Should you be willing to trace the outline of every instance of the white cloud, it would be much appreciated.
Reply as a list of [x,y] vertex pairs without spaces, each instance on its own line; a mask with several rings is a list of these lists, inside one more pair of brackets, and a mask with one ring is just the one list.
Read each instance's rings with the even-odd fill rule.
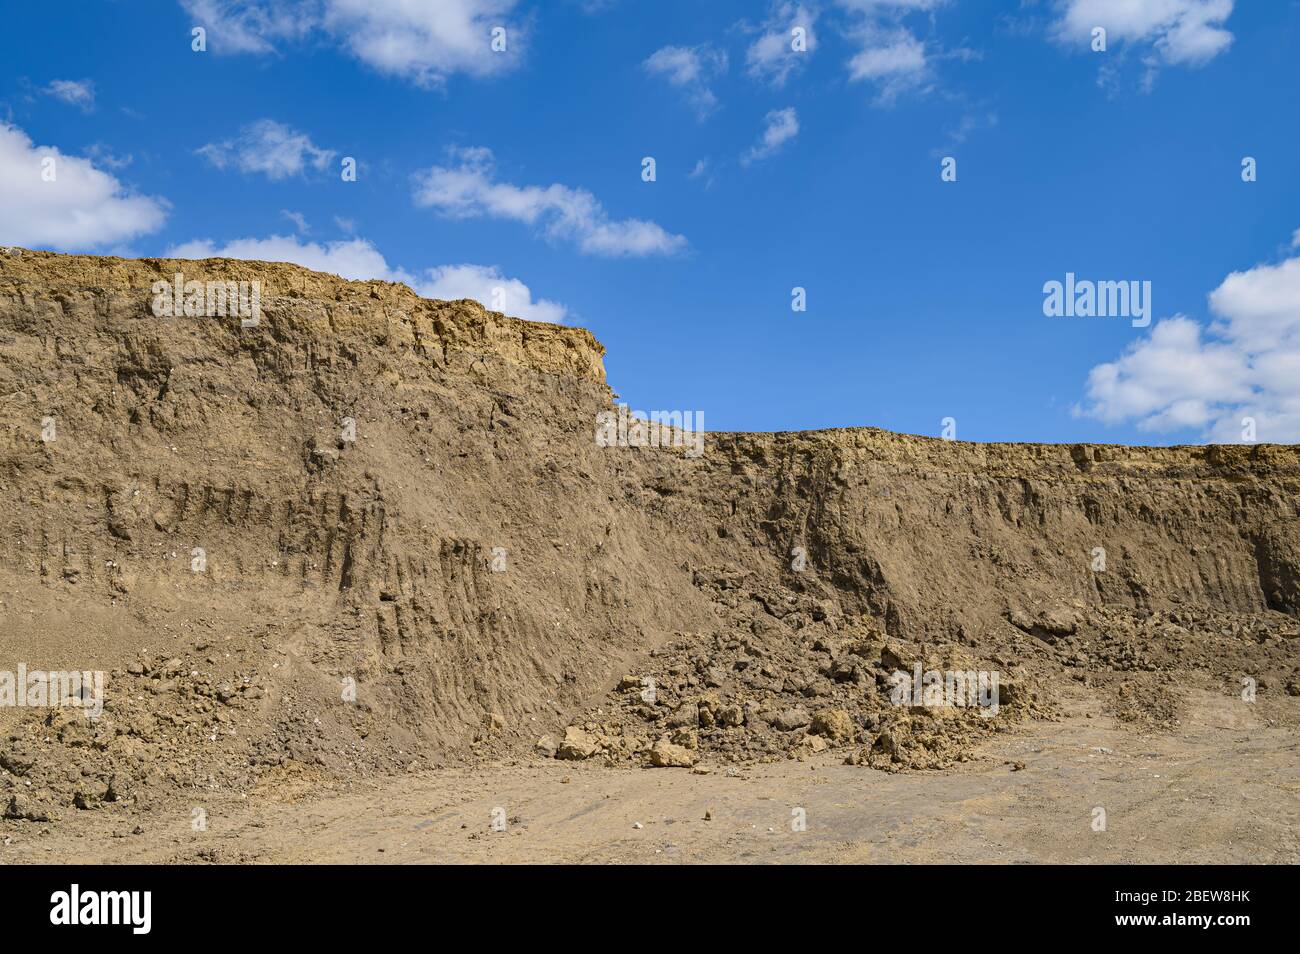
[[[19,128],[0,122],[0,244],[74,251],[120,242],[157,230],[163,223],[168,208],[165,200],[135,194],[112,175],[97,168],[91,160],[62,154],[56,147],[38,146]],[[45,160],[52,160],[54,181],[44,181],[43,171],[51,166]]]
[[1195,429],[1207,440],[1240,441],[1243,417],[1255,418],[1259,441],[1300,442],[1300,258],[1292,258],[1275,265],[1262,265],[1229,275],[1209,296],[1210,309],[1218,318],[1208,328],[1182,315],[1160,321],[1148,337],[1132,344],[1117,360],[1094,367],[1087,382],[1087,401],[1077,412],[1109,422],[1134,421],[1139,429],[1158,432]]
[[[356,58],[380,72],[427,87],[442,86],[453,73],[485,76],[508,70],[519,63],[527,37],[522,25],[510,19],[518,0],[279,0],[181,0],[183,8],[209,32],[209,46],[215,53],[272,53],[282,44],[319,36],[348,50]],[[494,28],[505,28],[505,50],[492,49]]]
[[104,144],[98,142],[84,148],[85,156],[98,166],[102,166],[115,171],[119,171],[129,166],[134,162],[133,154],[120,155]]
[[[768,17],[758,29],[759,35],[749,46],[746,53],[747,72],[751,77],[766,80],[778,87],[783,86],[792,73],[802,68],[818,45],[814,27],[818,12],[813,8],[787,0],[774,0]],[[804,50],[796,51],[793,45],[794,37],[793,32],[796,26],[804,31]]]
[[434,166],[416,176],[414,199],[417,206],[433,208],[450,217],[465,218],[484,216],[513,220],[539,227],[548,239],[573,241],[584,253],[610,257],[672,254],[687,246],[685,237],[671,234],[652,221],[633,219],[613,220],[592,193],[558,184],[546,186],[519,186],[496,180],[492,152],[484,147],[451,150],[458,163],[452,167]]
[[77,107],[86,112],[93,110],[95,101],[95,85],[90,79],[78,81],[56,79],[49,83],[43,92],[66,103]]
[[943,155],[948,153],[955,147],[965,143],[973,133],[981,129],[997,127],[998,121],[998,113],[980,106],[970,105],[966,110],[956,124],[946,128],[943,145],[934,151],[934,155]]
[[688,174],[688,178],[702,183],[705,189],[710,189],[715,182],[715,177],[710,162],[707,158],[700,158]]
[[367,240],[360,238],[326,243],[306,242],[293,235],[272,235],[265,238],[241,238],[219,245],[207,239],[193,240],[171,248],[166,253],[167,257],[192,259],[223,258],[263,261],[292,262],[313,270],[334,274],[346,279],[361,280],[375,279],[411,283],[411,276],[399,268],[390,268],[383,255]]
[[878,101],[884,105],[892,104],[901,94],[926,85],[931,78],[931,66],[924,44],[905,28],[880,29],[868,26],[855,31],[860,48],[848,64],[850,81],[869,81],[875,83],[879,89]]
[[270,119],[262,119],[243,127],[237,137],[222,143],[208,144],[195,151],[221,169],[233,167],[244,173],[260,173],[275,181],[302,174],[308,166],[321,172],[330,161],[336,152],[316,147],[307,135]]
[[498,267],[466,264],[441,266],[425,270],[423,280],[399,267],[391,266],[373,244],[362,238],[325,243],[305,242],[296,236],[271,235],[265,238],[241,238],[219,245],[207,239],[194,240],[171,248],[166,252],[167,257],[186,259],[229,258],[258,261],[289,262],[351,280],[380,280],[405,283],[423,297],[447,300],[470,298],[478,301],[488,308],[528,320],[561,323],[568,312],[562,304],[544,299],[534,302],[530,288],[519,279],[503,276]]
[[304,234],[311,231],[310,226],[305,217],[302,213],[286,209],[281,211],[281,215],[293,223],[298,231]]
[[888,35],[878,37],[877,42],[868,43],[850,62],[850,78],[854,80],[887,78],[918,73],[926,67],[924,47],[916,38],[906,31],[899,31]]
[[947,2],[947,0],[838,0],[839,5],[847,9],[867,13],[921,11],[931,10]]
[[1272,266],[1261,265],[1244,272],[1233,272],[1209,296],[1210,307],[1221,319],[1211,329],[1255,352],[1263,351],[1275,346],[1300,343],[1300,258],[1293,258]]
[[765,128],[758,143],[747,151],[741,158],[742,165],[770,156],[785,143],[794,138],[799,133],[799,125],[795,109],[791,107],[768,112],[765,117]]
[[276,42],[303,38],[311,29],[315,18],[309,3],[286,0],[278,4],[253,0],[181,0],[181,5],[192,18],[195,26],[203,27],[207,33],[207,48],[217,54],[262,54],[274,52]]
[[504,277],[496,266],[463,264],[443,266],[428,270],[426,280],[417,285],[417,291],[425,297],[448,300],[468,298],[478,301],[488,308],[528,320],[555,323],[563,323],[568,311],[562,304],[544,299],[534,302],[529,287],[520,280]]
[[1174,65],[1201,66],[1226,50],[1235,38],[1223,25],[1233,11],[1233,0],[1064,0],[1055,29],[1057,37],[1063,42],[1085,44],[1090,41],[1092,29],[1105,27],[1108,47],[1115,42],[1148,45],[1153,52],[1147,58],[1148,66],[1154,66],[1158,62]]
[[[516,4],[514,0],[439,0],[431,3],[408,0],[327,0],[324,27],[336,37],[345,38],[346,45],[357,58],[380,71],[428,86],[441,85],[449,74],[463,72],[475,76],[485,76],[503,71],[519,63],[525,37],[522,27],[506,21]],[[505,29],[505,50],[497,53],[491,47],[492,31],[499,27]]]
[[849,81],[871,83],[877,90],[877,104],[885,106],[891,105],[905,92],[929,89],[934,79],[933,63],[936,57],[969,57],[969,51],[961,50],[948,54],[932,51],[905,22],[912,14],[927,14],[944,4],[947,0],[837,0],[838,5],[850,13],[851,19],[844,36],[858,48],[848,63]]
[[665,78],[669,84],[681,90],[696,112],[699,119],[703,120],[717,108],[717,98],[709,86],[711,79],[727,69],[728,61],[726,53],[706,44],[694,47],[665,46],[656,51],[643,62],[642,66],[649,74]]

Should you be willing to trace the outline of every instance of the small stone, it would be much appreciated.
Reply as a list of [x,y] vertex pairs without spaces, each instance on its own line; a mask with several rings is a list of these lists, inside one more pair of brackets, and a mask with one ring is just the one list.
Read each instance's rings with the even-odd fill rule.
[[830,744],[825,737],[818,735],[807,735],[796,744],[793,750],[794,754],[814,754],[822,752],[829,748]]
[[667,728],[695,727],[700,724],[700,707],[694,703],[687,703],[679,707],[670,714],[666,722]]
[[4,813],[5,818],[16,820],[24,820],[38,822],[50,822],[52,818],[48,810],[43,807],[32,802],[26,795],[16,794],[11,797]]
[[794,707],[780,712],[771,717],[769,721],[772,726],[782,731],[791,731],[809,725],[811,718],[807,712],[801,707]]
[[681,728],[673,731],[669,737],[669,741],[674,744],[690,750],[694,750],[698,749],[698,731],[692,728]]
[[823,736],[833,742],[844,742],[852,740],[855,733],[854,723],[847,711],[842,709],[829,709],[818,712],[812,717],[810,732],[817,736]]
[[739,705],[731,705],[720,708],[716,715],[717,722],[724,727],[737,727],[743,725],[745,721],[745,710]]

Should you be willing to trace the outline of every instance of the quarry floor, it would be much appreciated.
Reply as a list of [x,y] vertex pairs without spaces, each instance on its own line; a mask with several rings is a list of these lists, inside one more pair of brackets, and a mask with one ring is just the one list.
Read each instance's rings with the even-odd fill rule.
[[[582,863],[1294,863],[1300,859],[1300,763],[1294,719],[1266,720],[1226,698],[1205,693],[1190,700],[1180,727],[1171,732],[1140,732],[1078,706],[1058,722],[1030,724],[984,745],[976,760],[948,771],[894,774],[840,764],[841,756],[730,768],[713,765],[708,775],[681,769],[627,769],[543,760],[447,769],[325,792],[305,780],[289,780],[248,799],[205,792],[193,802],[207,813],[207,831],[193,831],[192,806],[172,802],[141,813],[122,808],[80,812],[56,824],[5,823],[0,858],[4,863]],[[807,828],[794,831],[799,808]]]

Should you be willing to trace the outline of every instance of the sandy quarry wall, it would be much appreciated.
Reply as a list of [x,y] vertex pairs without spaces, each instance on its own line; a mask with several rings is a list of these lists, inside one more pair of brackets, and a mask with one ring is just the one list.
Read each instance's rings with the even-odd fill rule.
[[[698,581],[730,575],[771,582],[908,637],[979,637],[1011,613],[1062,598],[1145,608],[1188,603],[1244,613],[1270,608],[1300,616],[1300,452],[1289,446],[1138,448],[960,444],[865,429],[799,434],[715,434],[698,460],[677,451],[596,446],[595,415],[611,406],[599,344],[586,330],[517,321],[468,302],[429,302],[390,282],[348,282],[284,264],[113,259],[26,252],[0,256],[0,584],[0,652],[46,665],[114,665],[194,631],[227,632],[294,657],[298,678],[318,680],[323,698],[349,676],[362,685],[376,718],[439,746],[466,741],[494,711],[513,725],[547,722],[605,689],[628,659],[681,633],[706,633],[718,623]],[[188,280],[260,281],[260,325],[241,329],[237,318],[155,318],[149,286],[182,272]],[[793,548],[807,550],[806,571],[791,570]],[[1094,549],[1106,549],[1106,572],[1093,571]],[[58,436],[42,440],[43,422],[52,417]]]

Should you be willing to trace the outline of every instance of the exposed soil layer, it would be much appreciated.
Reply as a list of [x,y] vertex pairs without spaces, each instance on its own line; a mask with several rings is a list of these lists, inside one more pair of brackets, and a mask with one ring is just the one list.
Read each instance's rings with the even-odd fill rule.
[[[685,448],[599,446],[597,416],[613,407],[600,345],[586,330],[513,320],[470,302],[425,301],[400,284],[346,281],[286,264],[123,259],[0,251],[0,635],[0,670],[104,670],[104,715],[89,721],[78,708],[0,707],[0,798],[12,832],[89,817],[128,818],[190,802],[195,791],[258,802],[289,790],[316,791],[504,759],[560,760],[684,769],[832,760],[848,771],[962,770],[1020,733],[1049,733],[1080,694],[1133,732],[1179,732],[1190,692],[1208,693],[1293,733],[1300,704],[1300,448],[1272,445],[1149,448],[959,443],[865,429],[769,434],[708,434],[698,457]],[[154,317],[151,286],[180,274],[193,281],[260,281],[262,316],[254,328],[233,317]],[[893,698],[897,673],[997,673],[996,708]]]

